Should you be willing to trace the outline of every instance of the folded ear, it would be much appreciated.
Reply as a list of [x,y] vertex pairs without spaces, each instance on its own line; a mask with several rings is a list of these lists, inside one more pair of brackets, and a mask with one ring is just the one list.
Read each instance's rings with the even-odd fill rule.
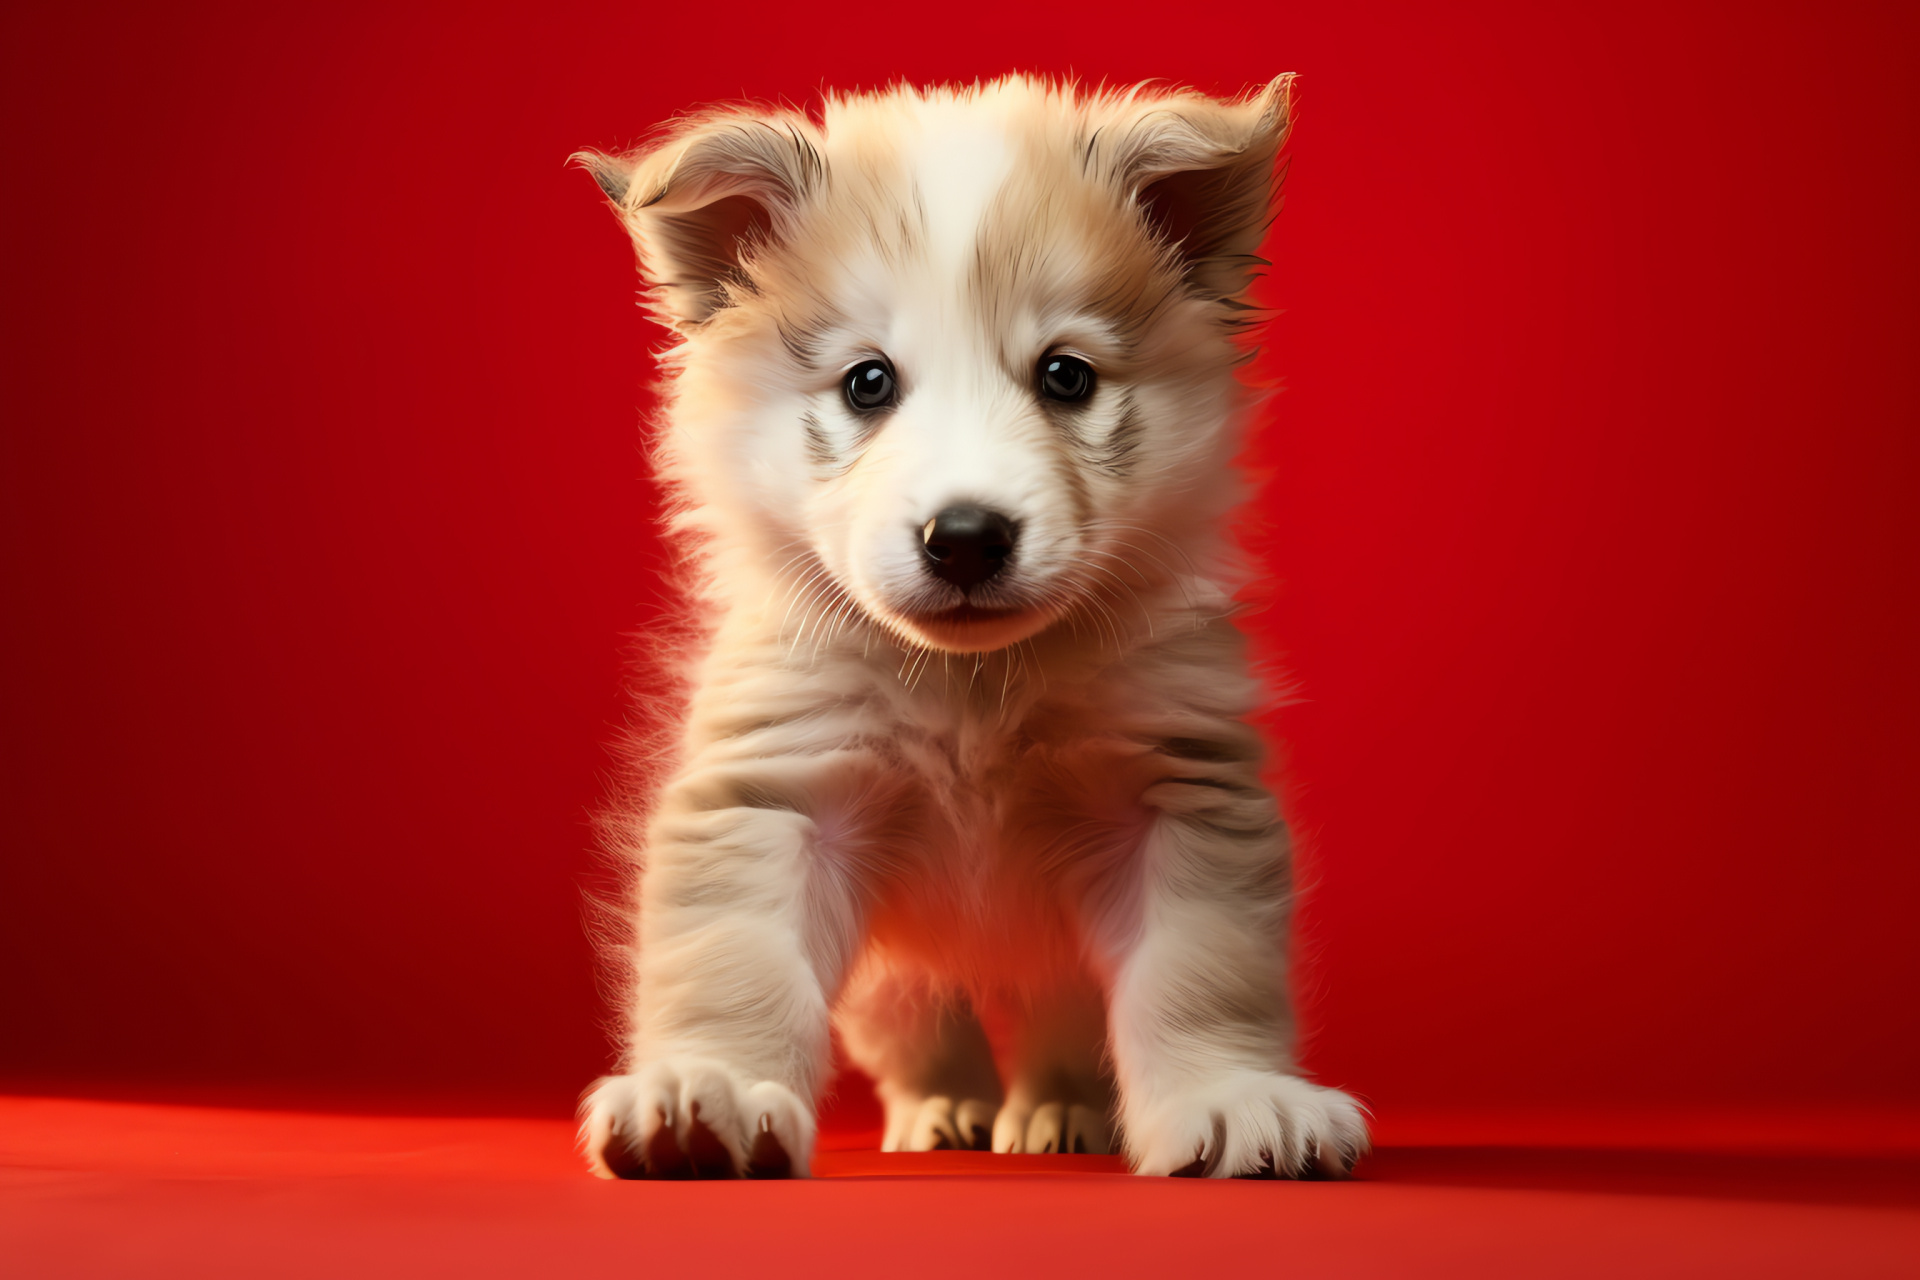
[[1101,128],[1112,140],[1096,137],[1112,178],[1136,205],[1158,240],[1180,259],[1191,285],[1205,296],[1233,300],[1248,288],[1253,268],[1266,263],[1253,255],[1273,217],[1284,171],[1276,165],[1289,128],[1291,75],[1282,75],[1246,98],[1225,101],[1190,93],[1151,99],[1138,95],[1126,100],[1124,117]]
[[592,175],[620,215],[633,238],[644,278],[656,289],[656,314],[676,330],[698,325],[731,301],[730,290],[748,287],[750,261],[757,246],[793,235],[799,209],[825,176],[811,124],[801,116],[726,111],[706,114],[679,125],[660,143],[624,157],[584,151],[573,158]]

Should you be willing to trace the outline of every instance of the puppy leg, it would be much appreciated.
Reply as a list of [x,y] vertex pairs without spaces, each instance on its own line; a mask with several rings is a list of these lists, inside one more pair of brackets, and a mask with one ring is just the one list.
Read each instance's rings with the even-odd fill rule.
[[1287,908],[1286,838],[1269,795],[1247,780],[1206,786],[1168,782],[1148,793],[1161,810],[1141,850],[1138,915],[1133,928],[1108,935],[1130,938],[1115,967],[1109,1010],[1126,1148],[1137,1173],[1218,1176],[1343,1176],[1368,1143],[1359,1105],[1345,1094],[1309,1083],[1290,1070],[1291,1017],[1284,991],[1282,961]]
[[873,1078],[887,1118],[882,1150],[987,1149],[995,1116],[1000,1108],[1001,1088],[988,1041],[964,994],[936,990],[924,976],[895,967],[884,955],[871,952],[844,993],[834,1017],[850,1059]]
[[814,1102],[829,1060],[827,991],[836,986],[860,927],[852,889],[838,876],[823,873],[814,820],[789,808],[699,805],[716,791],[708,778],[706,787],[670,789],[652,829],[641,895],[634,1031],[623,1074],[600,1081],[582,1104],[582,1139],[591,1168],[604,1177],[806,1176],[815,1136]]
[[1112,1081],[1103,1064],[1106,1027],[1102,998],[1096,987],[1084,981],[1046,992],[1008,1011],[1007,1020],[1013,1027],[1012,1070],[1007,1099],[992,1129],[995,1152],[1040,1154],[1061,1153],[1106,1154],[1113,1150],[1110,1119],[1113,1097]]

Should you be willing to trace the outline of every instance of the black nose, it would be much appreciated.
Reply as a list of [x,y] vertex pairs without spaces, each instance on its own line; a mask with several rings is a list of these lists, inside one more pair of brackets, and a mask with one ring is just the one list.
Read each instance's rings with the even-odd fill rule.
[[1017,535],[1016,527],[1006,516],[981,506],[964,505],[945,508],[924,526],[922,533],[929,570],[936,576],[963,589],[985,582],[998,574],[1013,551]]

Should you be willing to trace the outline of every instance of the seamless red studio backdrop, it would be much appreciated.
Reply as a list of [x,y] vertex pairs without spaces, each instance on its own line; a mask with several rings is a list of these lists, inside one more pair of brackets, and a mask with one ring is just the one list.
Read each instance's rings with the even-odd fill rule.
[[1251,626],[1296,698],[1278,716],[1305,880],[1298,964],[1311,1067],[1381,1107],[1913,1101],[1920,1063],[1915,1031],[1917,443],[1915,9],[1892,5],[1304,5],[709,8],[636,4],[500,6],[11,6],[4,17],[3,497],[5,753],[0,810],[0,1063],[11,1080],[58,1088],[298,1086],[559,1111],[608,1060],[581,903],[622,704],[622,644],[658,607],[661,557],[640,437],[657,334],[636,309],[629,248],[568,152],[625,145],[687,105],[748,94],[810,103],[819,89],[1037,70],[1124,82],[1156,75],[1227,93],[1300,71],[1293,163],[1266,291],[1280,311],[1256,373],[1275,386],[1249,459],[1269,476],[1247,524],[1273,572]]

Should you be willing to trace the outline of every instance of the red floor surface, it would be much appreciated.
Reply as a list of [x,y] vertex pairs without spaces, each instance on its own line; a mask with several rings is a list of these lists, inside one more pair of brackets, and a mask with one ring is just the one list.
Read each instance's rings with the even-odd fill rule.
[[1910,1115],[1423,1117],[1383,1125],[1381,1147],[1353,1183],[1220,1183],[1130,1178],[1110,1159],[823,1151],[813,1182],[700,1184],[605,1183],[583,1174],[564,1121],[350,1116],[19,1097],[0,1099],[0,1274],[28,1277],[730,1276],[1162,1275],[1167,1276],[1917,1276],[1920,1267],[1920,1119]]

